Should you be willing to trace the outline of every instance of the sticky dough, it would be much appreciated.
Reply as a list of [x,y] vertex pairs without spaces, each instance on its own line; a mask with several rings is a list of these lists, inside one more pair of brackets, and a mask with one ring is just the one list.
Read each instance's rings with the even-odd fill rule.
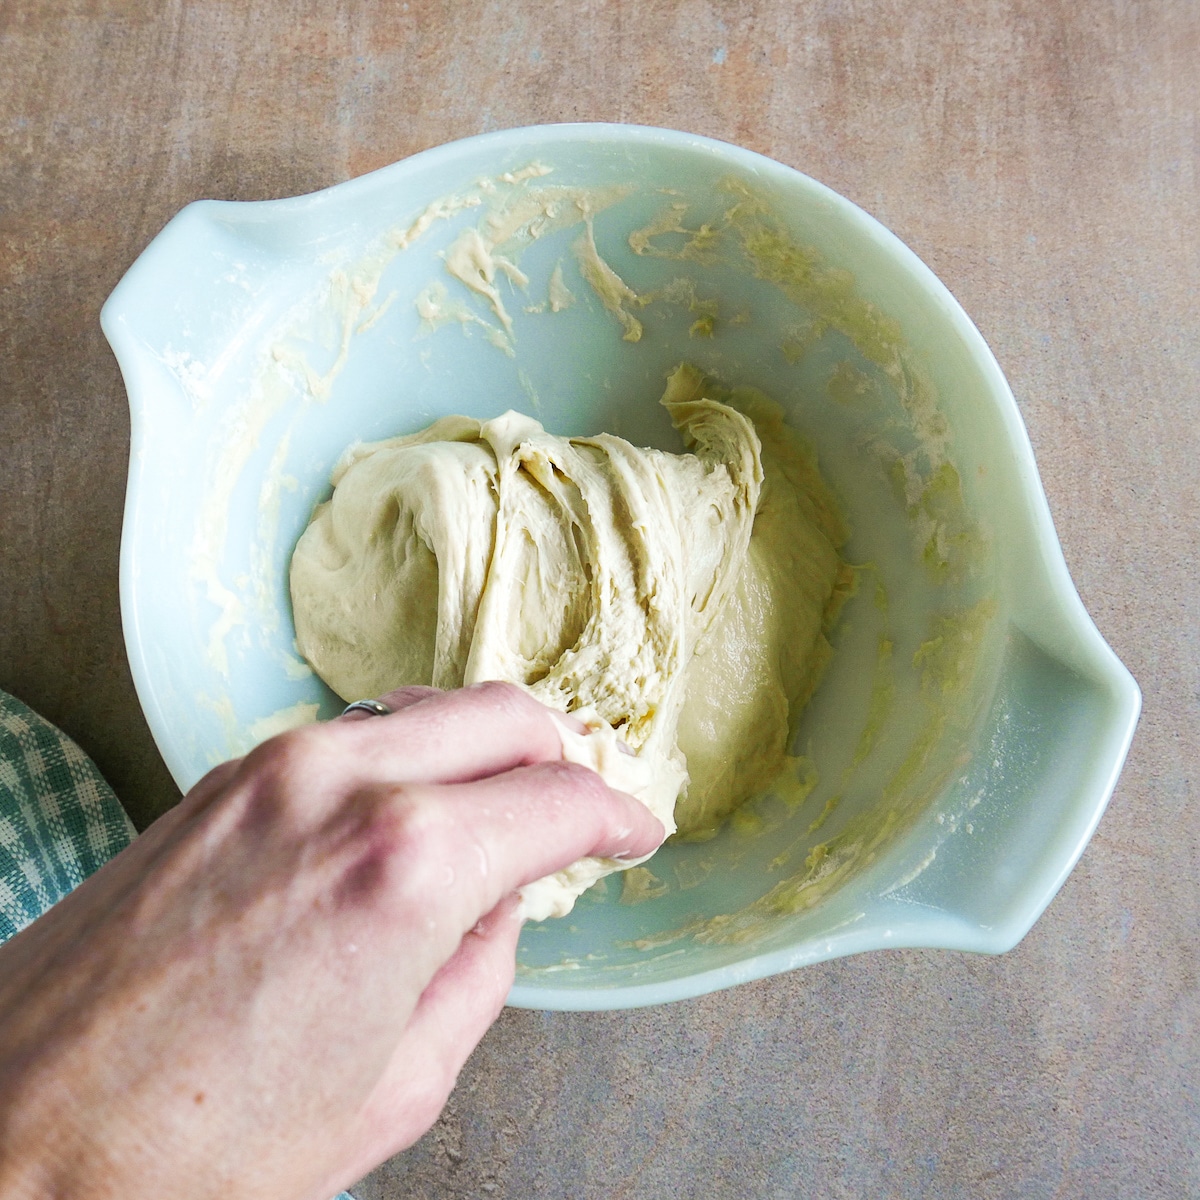
[[[564,757],[597,768],[610,784],[644,801],[668,829],[703,837],[739,802],[771,785],[785,767],[791,730],[829,651],[822,632],[840,579],[840,524],[814,461],[784,424],[778,405],[747,389],[724,393],[690,366],[674,372],[662,399],[689,452],[640,449],[613,435],[569,439],[549,434],[534,419],[511,412],[489,421],[447,416],[419,434],[350,447],[334,471],[332,500],[318,507],[293,556],[290,579],[299,648],[338,695],[353,699],[416,683],[448,688],[494,678],[519,683],[549,707],[583,718],[590,735],[562,730]],[[532,920],[567,913],[583,889],[629,862],[587,859],[523,889],[523,910]]]

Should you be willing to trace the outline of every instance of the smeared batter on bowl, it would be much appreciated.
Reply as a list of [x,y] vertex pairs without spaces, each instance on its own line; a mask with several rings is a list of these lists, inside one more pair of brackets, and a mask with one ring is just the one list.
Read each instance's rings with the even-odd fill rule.
[[[349,448],[333,474],[334,497],[317,509],[292,558],[291,587],[299,647],[321,677],[342,697],[372,696],[407,683],[453,687],[494,678],[522,684],[550,707],[579,714],[596,731],[590,738],[564,733],[564,755],[598,768],[612,784],[642,798],[669,830],[704,837],[742,800],[766,790],[787,766],[791,732],[829,654],[825,632],[845,591],[846,569],[838,553],[845,534],[814,460],[767,397],[744,388],[728,392],[686,365],[673,372],[662,402],[685,441],[687,454],[640,449],[613,435],[569,439],[549,434],[534,419],[511,412],[489,421],[448,416],[419,434]],[[590,883],[627,863],[587,860],[525,890],[525,911],[533,918],[564,914]],[[614,729],[635,755],[613,753]]]

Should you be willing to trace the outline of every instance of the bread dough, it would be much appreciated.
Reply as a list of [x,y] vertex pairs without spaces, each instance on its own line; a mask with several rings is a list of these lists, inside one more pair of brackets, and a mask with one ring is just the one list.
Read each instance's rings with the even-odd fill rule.
[[[564,757],[595,767],[611,783],[644,801],[668,829],[703,836],[743,799],[767,788],[785,765],[792,728],[829,651],[822,632],[839,590],[841,525],[812,457],[784,423],[778,405],[746,388],[726,393],[688,365],[673,372],[662,400],[689,451],[683,454],[638,448],[611,434],[572,439],[549,434],[533,419],[511,411],[490,421],[447,416],[419,434],[350,447],[333,472],[333,498],[317,508],[291,559],[291,585],[298,646],[320,676],[342,697],[354,699],[417,683],[451,688],[491,678],[517,682],[551,708],[581,716],[592,732],[586,737],[563,728]],[[524,889],[524,912],[533,919],[566,913],[586,886],[630,862],[588,859]]]

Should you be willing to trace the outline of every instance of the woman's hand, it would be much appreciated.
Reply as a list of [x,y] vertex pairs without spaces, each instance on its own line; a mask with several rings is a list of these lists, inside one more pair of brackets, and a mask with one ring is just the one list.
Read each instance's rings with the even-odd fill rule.
[[439,1113],[468,1054],[499,1012],[512,980],[517,937],[514,890],[585,855],[643,855],[660,842],[663,828],[637,801],[611,790],[593,773],[560,761],[560,739],[549,712],[514,686],[487,684],[452,693],[410,688],[383,698],[395,711],[384,718],[356,714],[275,737],[242,759],[217,767],[125,851],[0,950],[0,1193],[7,1197],[228,1197],[324,1200],[418,1138]]

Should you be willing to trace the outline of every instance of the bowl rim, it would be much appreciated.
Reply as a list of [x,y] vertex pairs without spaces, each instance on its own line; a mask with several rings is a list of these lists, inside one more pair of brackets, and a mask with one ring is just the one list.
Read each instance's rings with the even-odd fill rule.
[[833,209],[858,234],[879,246],[937,305],[984,379],[987,399],[1000,419],[1006,444],[1022,478],[1023,515],[1033,531],[1048,592],[1064,630],[1073,635],[1075,658],[1087,664],[1087,680],[1107,698],[1102,761],[1093,765],[1087,793],[1064,805],[1057,855],[1036,881],[1016,890],[1006,912],[987,928],[967,921],[902,917],[886,928],[851,929],[750,956],[743,960],[666,981],[572,988],[516,979],[507,1001],[511,1006],[540,1009],[587,1010],[630,1008],[683,999],[818,962],[877,949],[927,947],[995,954],[1010,949],[1030,930],[1076,864],[1107,806],[1129,749],[1142,704],[1139,686],[1100,634],[1070,578],[1023,419],[1003,372],[981,333],[946,286],[904,242],[858,205],[803,172],[755,151],[693,133],[650,126],[601,122],[575,122],[516,127],[467,137],[430,148],[360,176],[299,196],[257,201],[197,200],[175,215],[134,261],[101,308],[100,321],[126,382],[131,418],[130,463],[120,549],[120,602],[126,648],[137,694],[158,749],[181,789],[188,780],[156,691],[146,646],[141,637],[136,526],[140,510],[141,461],[152,402],[137,378],[146,352],[129,317],[143,287],[174,256],[190,220],[212,218],[234,209],[263,223],[325,205],[352,205],[357,198],[429,169],[472,158],[489,149],[519,150],[533,158],[542,149],[568,141],[661,147],[703,155],[735,171],[801,192]]

